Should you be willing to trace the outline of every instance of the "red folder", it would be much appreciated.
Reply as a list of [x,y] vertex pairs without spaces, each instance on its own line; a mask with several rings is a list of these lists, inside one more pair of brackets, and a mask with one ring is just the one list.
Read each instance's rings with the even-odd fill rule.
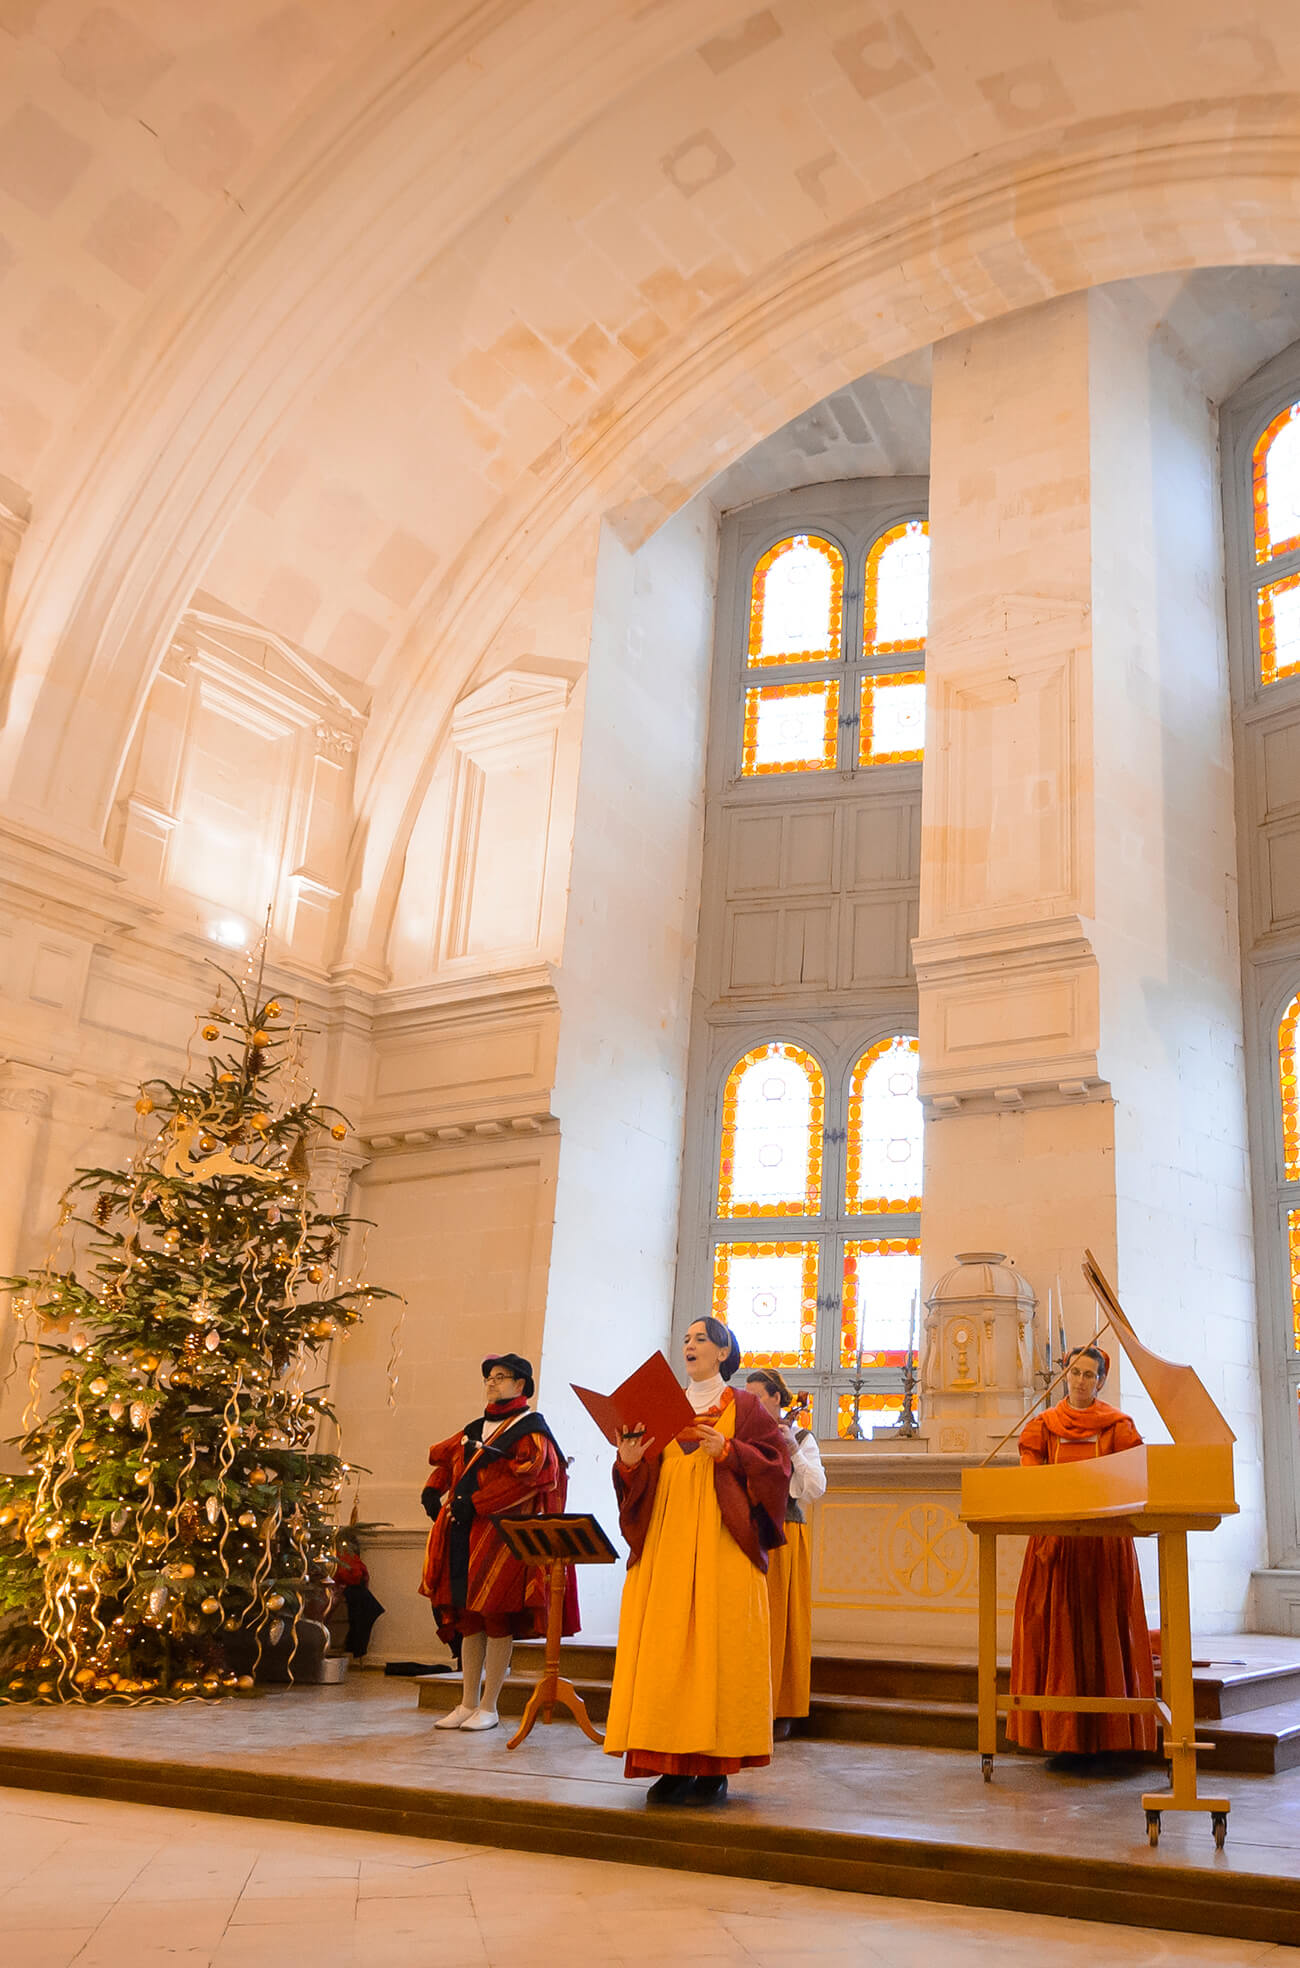
[[609,1396],[573,1384],[573,1390],[611,1444],[617,1445],[620,1429],[634,1429],[642,1425],[655,1450],[662,1451],[680,1431],[694,1425],[696,1417],[664,1353],[656,1352]]

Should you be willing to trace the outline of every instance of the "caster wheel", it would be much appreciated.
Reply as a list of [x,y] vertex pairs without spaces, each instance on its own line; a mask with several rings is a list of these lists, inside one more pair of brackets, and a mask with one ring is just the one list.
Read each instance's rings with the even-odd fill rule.
[[994,1757],[989,1754],[981,1755],[981,1768],[984,1783],[990,1783],[992,1779]]
[[1227,1830],[1227,1814],[1216,1812],[1211,1814],[1211,1822],[1214,1841],[1216,1850],[1223,1850],[1226,1842]]
[[1159,1841],[1161,1828],[1161,1813],[1157,1810],[1147,1810],[1146,1815],[1146,1821],[1148,1841],[1149,1845],[1153,1847],[1157,1846]]

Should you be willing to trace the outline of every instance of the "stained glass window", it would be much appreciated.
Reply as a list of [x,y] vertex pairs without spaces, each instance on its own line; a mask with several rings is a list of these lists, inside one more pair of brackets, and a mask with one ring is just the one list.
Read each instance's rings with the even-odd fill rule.
[[1261,677],[1264,684],[1300,672],[1300,573],[1294,573],[1261,587],[1257,599]]
[[923,759],[925,710],[925,683],[923,670],[911,670],[863,677],[860,716],[860,764],[864,766],[917,761]]
[[742,743],[742,774],[746,776],[834,769],[836,762],[840,687],[836,678],[748,687],[746,691]]
[[817,1308],[818,1242],[777,1240],[718,1244],[714,1255],[713,1312],[735,1332],[742,1350],[742,1365],[749,1367],[769,1366],[811,1369],[815,1363]]
[[840,1394],[837,1403],[837,1434],[842,1439],[858,1439],[858,1428],[854,1422],[860,1423],[862,1437],[868,1437],[875,1426],[888,1427],[897,1425],[901,1418],[902,1408],[902,1393],[868,1393],[864,1391],[855,1406],[853,1394]]
[[747,660],[751,666],[839,659],[843,608],[844,562],[840,549],[818,535],[798,534],[779,541],[759,559],[752,580]]
[[1286,1181],[1300,1180],[1300,1119],[1297,1077],[1300,1064],[1297,1060],[1297,1031],[1300,1026],[1300,997],[1296,997],[1288,1006],[1279,1027],[1278,1050],[1283,1146],[1283,1176]]
[[746,1053],[729,1074],[723,1096],[717,1211],[720,1217],[820,1214],[824,1126],[824,1077],[816,1058],[792,1042],[772,1042]]
[[922,1178],[922,1110],[918,1096],[919,1048],[916,1038],[896,1034],[876,1043],[857,1060],[850,1082],[847,1122],[846,1165],[846,1210],[851,1214],[915,1212],[921,1208]]
[[1252,484],[1256,562],[1261,563],[1300,546],[1300,403],[1288,406],[1271,421],[1254,445]]
[[[839,1363],[842,1368],[856,1369],[860,1344],[862,1369],[903,1366],[908,1346],[914,1298],[920,1287],[920,1238],[847,1240],[845,1244]],[[919,1346],[920,1319],[918,1307],[916,1329]]]
[[923,649],[928,629],[930,539],[926,520],[910,520],[890,528],[876,540],[867,556],[864,595],[864,652],[869,656]]
[[1300,1210],[1288,1211],[1287,1222],[1291,1314],[1291,1343],[1293,1351],[1300,1352]]

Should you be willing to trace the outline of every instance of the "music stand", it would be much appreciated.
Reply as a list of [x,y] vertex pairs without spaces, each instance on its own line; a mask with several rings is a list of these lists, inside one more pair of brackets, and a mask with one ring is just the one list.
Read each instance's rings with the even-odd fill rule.
[[543,1672],[526,1705],[520,1727],[506,1745],[512,1750],[525,1740],[540,1714],[549,1726],[555,1706],[564,1705],[589,1739],[600,1745],[605,1739],[590,1721],[584,1703],[571,1682],[559,1673],[566,1575],[568,1564],[616,1562],[618,1554],[593,1516],[579,1514],[560,1514],[527,1518],[494,1515],[492,1521],[512,1556],[529,1566],[545,1566],[548,1582],[546,1639]]

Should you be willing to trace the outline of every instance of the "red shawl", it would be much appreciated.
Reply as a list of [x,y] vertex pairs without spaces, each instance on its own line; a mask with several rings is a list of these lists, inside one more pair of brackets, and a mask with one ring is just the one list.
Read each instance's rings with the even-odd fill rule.
[[[768,1571],[768,1551],[785,1543],[784,1519],[791,1471],[789,1449],[775,1420],[755,1395],[726,1389],[722,1403],[735,1402],[735,1426],[728,1453],[712,1465],[721,1519],[731,1536],[761,1573]],[[660,1452],[652,1450],[633,1469],[615,1461],[614,1485],[619,1504],[620,1526],[634,1562],[641,1556],[650,1522],[661,1462]]]

